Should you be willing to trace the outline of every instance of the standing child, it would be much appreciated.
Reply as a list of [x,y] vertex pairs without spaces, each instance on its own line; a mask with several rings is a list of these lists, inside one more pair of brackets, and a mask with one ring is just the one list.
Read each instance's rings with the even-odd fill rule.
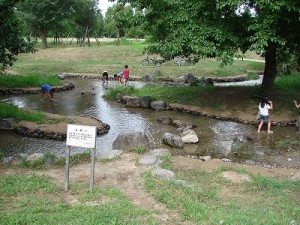
[[269,116],[269,110],[271,110],[273,109],[273,105],[272,101],[269,101],[267,97],[263,97],[265,98],[262,98],[259,104],[259,112],[260,116],[259,117],[260,123],[258,127],[258,132],[257,130],[258,134],[261,130],[263,123],[266,122],[268,123],[268,133],[273,133],[273,131],[271,131],[271,122]]
[[126,65],[124,66],[123,77],[123,81],[125,86],[126,86],[129,78],[129,72],[128,65]]
[[102,83],[105,84],[105,83],[108,84],[108,72],[106,71],[103,72]]

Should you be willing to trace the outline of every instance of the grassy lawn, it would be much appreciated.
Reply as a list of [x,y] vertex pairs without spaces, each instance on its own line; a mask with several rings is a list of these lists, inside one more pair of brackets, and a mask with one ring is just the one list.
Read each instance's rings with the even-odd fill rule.
[[233,168],[223,168],[211,173],[197,170],[188,170],[176,171],[180,179],[184,180],[196,187],[200,188],[200,192],[190,188],[186,188],[174,183],[155,178],[146,173],[145,178],[145,188],[153,195],[155,199],[161,202],[171,209],[177,209],[185,220],[193,221],[196,224],[224,224],[237,225],[241,224],[246,225],[262,225],[289,224],[293,221],[300,221],[300,182],[281,181],[262,176],[251,176],[253,181],[240,184],[235,184],[226,180],[219,175],[224,171],[247,172],[237,170]]
[[[262,71],[264,67],[264,63],[260,62],[243,61],[239,60],[234,61],[233,65],[220,68],[220,62],[213,59],[200,60],[195,66],[176,66],[173,61],[164,63],[159,67],[155,67],[154,65],[142,66],[141,62],[144,57],[143,51],[146,46],[145,41],[122,41],[118,47],[114,42],[104,41],[98,47],[94,41],[91,47],[79,47],[74,41],[71,45],[66,41],[66,46],[62,47],[58,44],[53,43],[53,39],[49,39],[49,49],[40,49],[40,43],[38,43],[38,50],[36,53],[24,54],[19,55],[17,61],[11,69],[21,74],[43,74],[52,75],[64,72],[75,73],[85,73],[102,74],[102,70],[107,70],[110,76],[123,70],[124,65],[128,63],[132,76],[143,76],[147,74],[152,74],[159,70],[160,75],[167,77],[178,77],[188,73],[192,73],[198,76],[231,76],[245,74],[251,70],[255,70]],[[255,58],[256,56],[248,53],[249,57]]]
[[[162,157],[164,168],[175,171],[177,179],[185,181],[189,186],[152,176],[150,172],[144,172],[142,180],[145,189],[153,198],[167,209],[178,213],[181,222],[189,220],[189,224],[200,224],[209,225],[213,224],[248,225],[272,225],[291,224],[300,221],[300,182],[276,179],[259,175],[253,175],[241,166],[231,167],[222,167],[211,172],[199,169],[177,169],[173,168],[171,157]],[[117,185],[107,186],[102,186],[101,183],[94,187],[93,194],[89,192],[88,184],[73,180],[71,184],[72,188],[68,194],[63,191],[62,184],[57,183],[49,175],[36,175],[37,166],[34,170],[27,170],[27,174],[17,175],[0,175],[0,224],[6,225],[13,224],[134,224],[165,224],[157,219],[158,210],[145,210],[146,201],[140,205],[135,205]],[[223,171],[229,171],[250,176],[251,181],[240,183],[233,183],[220,176]],[[115,165],[114,161],[104,163]],[[82,159],[87,157],[83,154]]]
[[[92,194],[88,192],[88,187],[78,183],[72,183],[73,187],[76,188],[76,192],[70,194],[80,201],[73,205],[66,201],[64,191],[59,188],[49,177],[37,175],[18,175],[16,176],[10,176],[0,177],[0,206],[1,210],[0,215],[0,224],[6,225],[11,224],[104,224],[154,224],[155,218],[151,217],[151,211],[147,211],[135,206],[127,199],[125,195],[115,188],[107,188],[95,187]],[[92,202],[101,201],[101,199],[111,199],[106,203],[96,205]]]

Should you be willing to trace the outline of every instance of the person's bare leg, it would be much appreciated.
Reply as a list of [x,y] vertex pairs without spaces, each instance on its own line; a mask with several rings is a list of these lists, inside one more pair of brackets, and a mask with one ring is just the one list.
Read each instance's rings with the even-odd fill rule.
[[259,133],[261,130],[263,124],[263,120],[261,120],[260,124],[259,124],[257,132]]
[[269,121],[268,124],[268,133],[273,133],[273,131],[271,131],[271,121]]

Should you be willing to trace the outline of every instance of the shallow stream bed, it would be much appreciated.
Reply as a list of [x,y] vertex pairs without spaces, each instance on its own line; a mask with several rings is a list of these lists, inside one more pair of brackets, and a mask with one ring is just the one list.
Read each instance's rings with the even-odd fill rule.
[[[169,148],[174,155],[179,155],[202,156],[209,155],[213,157],[226,158],[232,158],[230,154],[234,140],[243,137],[247,137],[252,140],[247,143],[246,150],[246,154],[234,154],[235,160],[241,161],[253,164],[256,163],[270,167],[274,166],[300,168],[300,151],[299,146],[300,136],[296,131],[296,127],[274,127],[274,134],[269,135],[264,132],[257,134],[257,127],[229,121],[217,120],[190,114],[172,111],[155,111],[151,109],[135,108],[130,108],[118,103],[105,101],[102,97],[106,90],[102,85],[101,80],[89,79],[72,79],[74,80],[67,80],[75,85],[75,89],[63,92],[58,92],[55,94],[56,100],[52,102],[46,98],[40,98],[40,95],[28,95],[0,96],[0,100],[11,103],[20,107],[34,109],[46,112],[65,115],[74,115],[99,119],[111,126],[108,134],[97,137],[96,144],[97,148],[97,152],[104,151],[108,151],[112,149],[112,144],[120,132],[125,132],[129,130],[142,131],[148,135],[151,141],[152,148]],[[65,154],[66,146],[65,142],[51,140],[31,138],[17,135],[14,132],[1,130],[0,133],[1,140],[0,145],[0,150],[5,152],[10,155],[21,153],[46,152],[50,152],[60,156]],[[173,127],[168,125],[164,125],[158,121],[159,116],[168,116],[173,119],[187,121],[197,126],[194,130],[199,138],[199,143],[185,145],[184,149],[179,149],[171,148],[162,143],[162,137],[165,132],[173,133],[177,134],[179,132]],[[72,148],[72,153],[77,153],[86,150],[81,148]],[[139,87],[144,84],[140,82],[131,82],[131,84]],[[109,86],[118,85],[116,82],[109,82]]]

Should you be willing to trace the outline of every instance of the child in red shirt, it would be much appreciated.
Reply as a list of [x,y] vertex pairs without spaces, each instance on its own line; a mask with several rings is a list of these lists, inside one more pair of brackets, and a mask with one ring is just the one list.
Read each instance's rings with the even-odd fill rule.
[[123,80],[125,87],[127,83],[129,78],[129,72],[128,65],[126,65],[124,67],[123,76]]

